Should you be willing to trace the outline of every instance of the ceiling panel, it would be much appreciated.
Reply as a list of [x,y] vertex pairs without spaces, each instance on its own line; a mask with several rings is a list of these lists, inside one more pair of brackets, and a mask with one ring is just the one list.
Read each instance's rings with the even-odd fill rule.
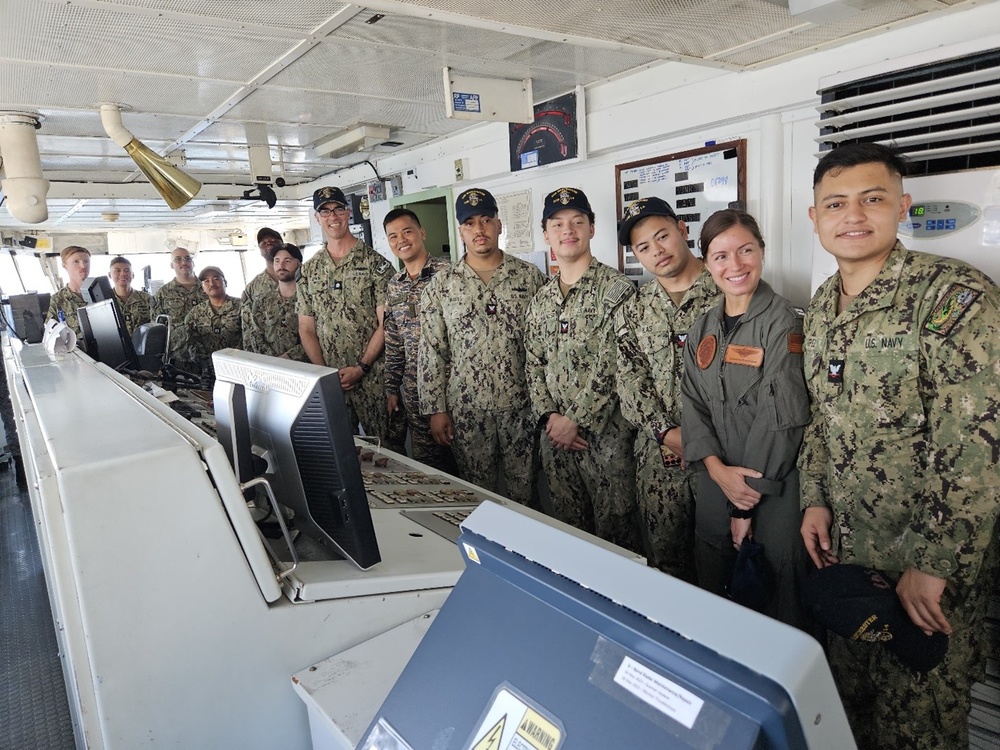
[[592,0],[562,0],[556,13],[550,5],[532,0],[509,0],[487,3],[476,0],[402,0],[405,4],[472,16],[499,23],[544,30],[550,32],[660,50],[669,50],[680,55],[699,57],[796,26],[799,22],[791,18],[786,7],[761,0],[611,0],[596,7]]
[[718,60],[740,66],[750,66],[792,54],[802,49],[813,48],[895,22],[921,15],[924,11],[912,3],[899,1],[884,3],[843,20],[822,26],[812,25],[805,25],[791,34],[784,36],[725,55],[719,56]]
[[[144,71],[246,82],[256,75],[266,63],[295,44],[295,40],[283,39],[265,31],[214,24],[209,20],[158,18],[98,7],[44,2],[4,2],[4,22],[0,27],[0,48],[4,57],[15,60],[69,65],[123,72]],[[18,33],[23,28],[36,28],[49,30],[45,36]]]
[[45,108],[95,109],[100,102],[121,102],[140,112],[195,116],[202,116],[216,108],[219,104],[238,90],[235,85],[195,79],[143,74],[126,74],[105,70],[69,69],[40,65],[26,65],[0,60],[0,109],[24,107]]
[[140,9],[188,14],[203,18],[223,20],[295,30],[301,33],[311,31],[321,24],[331,15],[343,9],[347,5],[339,3],[313,0],[219,0],[105,0],[107,5],[120,6],[124,9]]
[[[271,147],[271,159],[291,184],[304,183],[366,158],[373,161],[471,126],[469,121],[446,119],[442,70],[446,65],[465,75],[532,79],[535,101],[542,101],[669,57],[739,68],[764,65],[825,45],[835,44],[909,18],[945,10],[961,0],[891,0],[846,21],[817,26],[792,17],[783,3],[758,0],[565,0],[558,4],[536,0],[379,0],[385,18],[369,24],[375,12],[340,2],[308,0],[0,0],[0,109],[39,111],[44,117],[38,136],[45,176],[68,192],[88,183],[103,184],[105,193],[136,174],[136,167],[104,133],[97,106],[109,100],[131,106],[123,114],[123,125],[158,153],[180,141],[188,162],[184,169],[214,188],[204,195],[241,194],[250,177],[244,121],[261,125]],[[400,149],[382,147],[338,159],[318,158],[310,147],[317,139],[361,122],[388,126]],[[155,199],[137,211],[123,210],[117,229],[132,221],[175,226],[191,213],[170,211]],[[77,221],[98,221],[100,204],[71,202],[60,228],[70,230]],[[253,214],[263,203],[239,201],[233,211]],[[18,224],[0,207],[0,229]],[[965,0],[970,7],[985,0]]]

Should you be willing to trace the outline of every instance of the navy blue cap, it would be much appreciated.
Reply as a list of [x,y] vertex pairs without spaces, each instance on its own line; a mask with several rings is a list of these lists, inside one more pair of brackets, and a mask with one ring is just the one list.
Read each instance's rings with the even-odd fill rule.
[[637,200],[628,205],[625,210],[619,226],[618,238],[619,244],[626,246],[631,244],[630,233],[635,224],[649,216],[663,216],[677,221],[677,217],[672,207],[663,199],[656,197],[649,197]]
[[949,645],[948,635],[938,632],[928,636],[910,620],[895,590],[896,582],[886,573],[862,566],[838,563],[813,572],[805,578],[800,587],[800,595],[803,603],[815,620],[843,638],[881,645],[894,654],[902,663],[919,672],[926,673],[939,664],[945,656]]
[[564,209],[574,209],[588,215],[593,213],[592,209],[586,195],[579,189],[567,187],[563,187],[549,193],[545,198],[542,216],[543,223],[553,214]]
[[498,213],[497,203],[493,195],[484,189],[473,188],[465,191],[459,195],[456,201],[456,218],[459,224],[463,223],[468,219],[475,216],[486,216],[495,217]]
[[283,241],[281,234],[274,229],[269,227],[263,227],[258,232],[256,236],[256,240],[259,245],[265,237],[272,237],[281,242]]
[[313,200],[314,210],[318,210],[320,207],[329,202],[334,202],[346,207],[350,204],[342,190],[338,187],[322,187],[313,192]]

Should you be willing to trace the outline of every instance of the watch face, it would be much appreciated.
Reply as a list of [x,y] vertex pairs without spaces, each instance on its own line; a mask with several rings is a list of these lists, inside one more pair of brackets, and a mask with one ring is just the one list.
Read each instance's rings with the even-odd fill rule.
[[368,197],[362,196],[359,203],[361,215],[364,220],[370,219],[370,206]]

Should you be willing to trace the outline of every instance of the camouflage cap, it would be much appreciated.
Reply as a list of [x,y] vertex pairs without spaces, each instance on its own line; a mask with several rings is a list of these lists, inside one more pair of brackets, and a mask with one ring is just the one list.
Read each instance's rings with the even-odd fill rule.
[[314,191],[313,196],[313,202],[314,210],[318,210],[325,204],[329,202],[334,202],[346,207],[349,205],[346,197],[342,190],[338,187],[322,187]]
[[456,218],[459,224],[474,216],[488,216],[493,217],[498,214],[498,207],[494,196],[488,191],[476,188],[472,188],[461,193],[456,200]]
[[671,206],[664,200],[655,196],[637,200],[629,204],[624,211],[622,219],[619,224],[618,240],[621,245],[626,246],[631,244],[630,233],[635,224],[649,216],[663,216],[677,221],[677,216]]
[[582,190],[569,187],[562,187],[551,192],[545,198],[542,215],[543,224],[550,216],[563,209],[574,209],[588,215],[593,213],[589,200]]
[[846,639],[882,645],[896,656],[902,663],[919,672],[928,672],[940,663],[948,649],[948,636],[940,632],[927,636],[908,616],[895,591],[895,582],[885,573],[861,566],[838,563],[813,572],[801,585],[802,602],[818,623]]

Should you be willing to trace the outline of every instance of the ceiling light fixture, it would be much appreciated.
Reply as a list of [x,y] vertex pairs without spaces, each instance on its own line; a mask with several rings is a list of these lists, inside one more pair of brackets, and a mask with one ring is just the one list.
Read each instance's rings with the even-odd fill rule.
[[201,187],[201,183],[188,175],[162,156],[148,148],[127,130],[122,123],[121,106],[117,104],[102,104],[100,110],[102,123],[106,132],[113,141],[125,150],[171,209],[175,210],[184,206],[197,194]]

